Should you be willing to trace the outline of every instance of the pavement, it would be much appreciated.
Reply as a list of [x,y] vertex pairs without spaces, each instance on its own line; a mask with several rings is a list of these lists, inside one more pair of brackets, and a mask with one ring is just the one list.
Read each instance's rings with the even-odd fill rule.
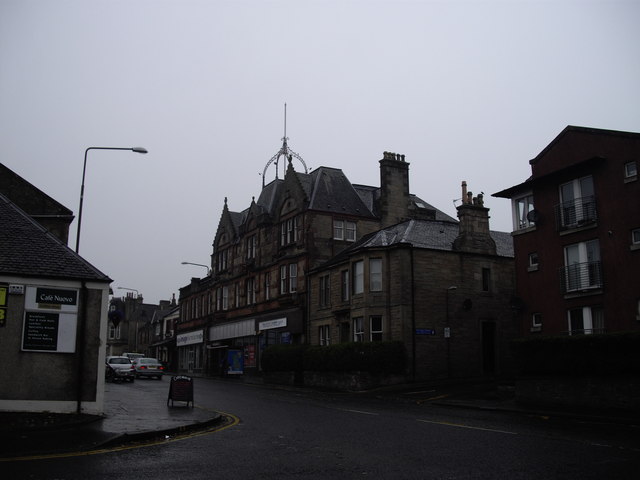
[[[47,455],[57,455],[73,452],[85,452],[141,442],[160,440],[179,435],[210,428],[221,423],[225,420],[219,413],[195,406],[191,403],[177,401],[168,404],[166,395],[154,397],[145,394],[145,390],[132,388],[127,385],[105,383],[104,415],[0,412],[0,461],[6,459]],[[163,380],[168,395],[170,382],[169,377]]]
[[[0,461],[11,459],[48,455],[60,455],[73,452],[85,452],[165,439],[208,429],[227,421],[226,417],[214,411],[178,401],[169,406],[165,395],[155,398],[145,395],[145,389],[128,388],[124,385],[106,383],[105,389],[104,416],[66,414],[0,412]],[[472,382],[449,384],[408,384],[351,394],[371,396],[419,404],[431,404],[470,409],[488,410],[549,417],[563,417],[591,421],[640,425],[640,417],[623,413],[565,410],[551,410],[521,405],[516,402],[513,387],[487,382]],[[265,385],[265,388],[297,389],[299,387],[289,387]],[[169,392],[169,379],[165,378],[164,382]]]

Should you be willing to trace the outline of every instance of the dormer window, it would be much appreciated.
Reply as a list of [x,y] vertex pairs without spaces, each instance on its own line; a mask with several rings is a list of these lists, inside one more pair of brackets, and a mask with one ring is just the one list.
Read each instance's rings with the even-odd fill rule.
[[333,240],[344,240],[352,242],[356,241],[356,223],[348,221],[340,220],[334,220],[333,225]]

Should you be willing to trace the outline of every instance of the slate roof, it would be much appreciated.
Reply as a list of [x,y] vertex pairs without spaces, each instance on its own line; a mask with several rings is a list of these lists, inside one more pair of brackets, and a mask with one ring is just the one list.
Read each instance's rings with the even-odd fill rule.
[[[412,219],[383,229],[372,233],[362,238],[351,246],[341,252],[337,256],[325,263],[322,267],[341,263],[356,251],[369,248],[383,248],[405,244],[418,248],[447,251],[453,251],[453,243],[459,234],[459,226],[457,222],[444,221],[416,220]],[[490,231],[490,235],[496,244],[496,252],[498,256],[512,258],[514,257],[513,243],[511,234],[507,232]]]
[[111,283],[111,279],[86,261],[30,217],[5,196],[0,193],[0,274],[7,275],[64,279],[87,280]]

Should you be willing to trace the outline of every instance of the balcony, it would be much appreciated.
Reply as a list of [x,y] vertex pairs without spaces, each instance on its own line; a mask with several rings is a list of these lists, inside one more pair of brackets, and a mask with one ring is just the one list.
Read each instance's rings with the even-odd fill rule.
[[563,294],[584,292],[590,290],[602,288],[603,284],[602,273],[602,266],[600,261],[578,263],[560,268],[560,275],[561,289]]
[[596,201],[594,196],[588,196],[575,199],[571,201],[565,202],[555,206],[556,227],[558,231],[562,231],[584,227],[593,224],[597,221],[597,216]]

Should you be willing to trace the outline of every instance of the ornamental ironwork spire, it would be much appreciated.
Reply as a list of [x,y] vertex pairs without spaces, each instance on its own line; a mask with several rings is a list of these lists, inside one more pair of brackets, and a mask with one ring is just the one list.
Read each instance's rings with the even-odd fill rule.
[[286,108],[287,106],[285,102],[284,107],[284,135],[282,139],[283,143],[279,151],[267,162],[262,175],[262,186],[264,189],[265,183],[265,179],[266,173],[271,164],[275,163],[276,176],[275,177],[277,181],[278,177],[278,167],[281,157],[283,157],[285,161],[283,164],[283,178],[285,174],[287,166],[286,160],[294,157],[301,162],[306,173],[308,173],[308,169],[302,157],[297,153],[290,149],[287,142],[288,138],[286,134],[287,111]]

